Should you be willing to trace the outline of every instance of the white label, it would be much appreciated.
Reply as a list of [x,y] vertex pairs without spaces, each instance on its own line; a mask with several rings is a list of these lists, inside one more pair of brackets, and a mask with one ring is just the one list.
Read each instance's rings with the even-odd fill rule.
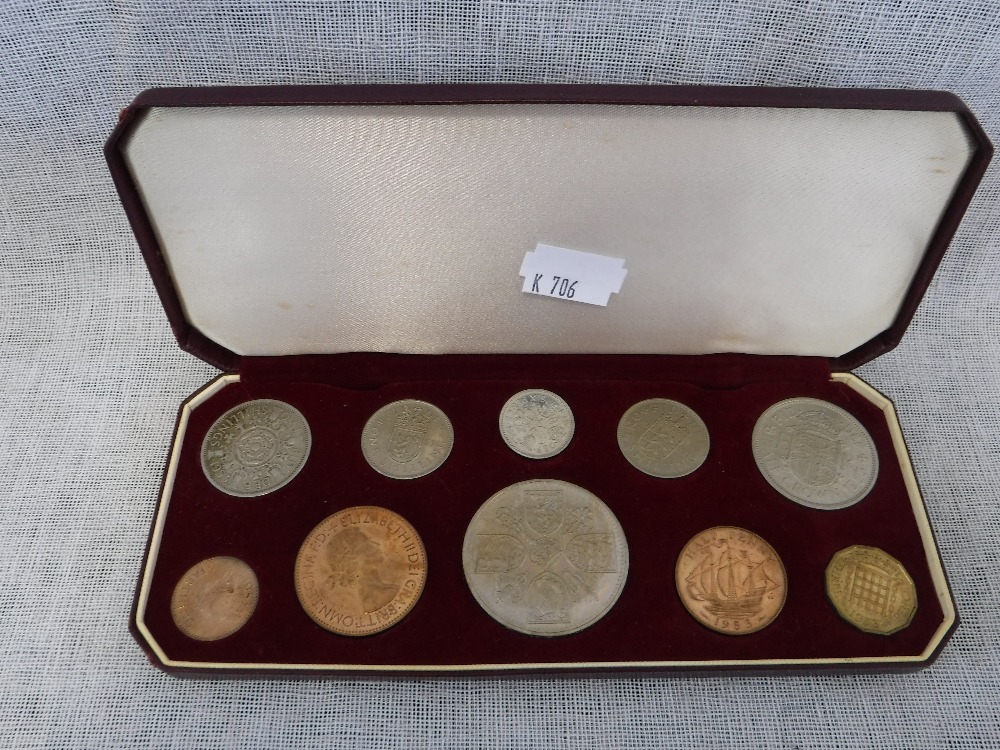
[[627,272],[624,267],[624,259],[539,244],[534,251],[526,252],[519,274],[524,277],[523,292],[570,301],[602,306],[607,306],[611,293],[619,293]]

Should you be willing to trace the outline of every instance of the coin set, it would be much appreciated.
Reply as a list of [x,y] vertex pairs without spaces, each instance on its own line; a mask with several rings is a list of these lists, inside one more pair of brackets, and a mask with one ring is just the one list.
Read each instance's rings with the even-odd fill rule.
[[[614,511],[615,497],[600,498],[580,485],[559,479],[530,478],[500,489],[470,514],[455,561],[432,558],[431,565],[457,565],[460,556],[466,586],[483,612],[512,632],[533,636],[562,637],[582,632],[612,612],[629,579],[629,541]],[[400,513],[375,504],[357,504],[326,515],[300,540],[291,581],[300,606],[313,622],[336,636],[366,636],[386,632],[403,622],[418,603],[430,576],[428,554],[418,529]],[[767,407],[753,425],[751,449],[758,471],[781,500],[815,511],[837,511],[860,503],[871,491],[878,475],[878,453],[871,435],[848,411],[821,399],[795,396]],[[683,545],[672,564],[674,592],[692,619],[709,630],[726,635],[748,635],[768,628],[780,615],[802,572],[787,569],[775,547],[755,532],[732,524],[706,527]],[[201,472],[216,490],[242,503],[263,503],[279,489],[292,494],[296,478],[310,460],[316,461],[309,422],[299,409],[278,399],[260,398],[237,404],[215,419],[205,432],[200,451]],[[891,635],[907,628],[917,609],[916,585],[902,564],[881,548],[852,544],[834,553],[824,573],[826,598],[841,618],[865,633]],[[447,463],[455,443],[455,429],[444,410],[424,399],[399,399],[379,406],[360,429],[360,451],[371,471],[414,487]],[[639,400],[620,415],[616,438],[622,457],[650,482],[668,483],[698,474],[709,456],[712,436],[696,410],[676,400],[656,397]],[[175,580],[169,609],[175,628],[191,641],[221,641],[235,634],[252,619],[262,593],[255,569],[237,556],[221,554],[198,561]],[[568,450],[578,429],[568,401],[548,390],[528,389],[509,396],[498,414],[499,433],[508,450],[531,466],[531,475],[545,475],[545,462]]]

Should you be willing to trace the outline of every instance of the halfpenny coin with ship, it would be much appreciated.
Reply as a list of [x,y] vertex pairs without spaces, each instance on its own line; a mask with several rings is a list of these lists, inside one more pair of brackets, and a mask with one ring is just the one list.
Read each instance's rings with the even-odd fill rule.
[[563,637],[593,625],[610,611],[622,592],[629,569],[628,548],[622,527],[610,509],[597,497],[581,487],[560,480],[532,480],[511,485],[497,492],[477,510],[467,529],[461,554],[466,580],[475,599],[488,614],[507,628],[530,635]]
[[357,506],[338,511],[318,524],[304,541],[296,558],[294,577],[296,593],[305,612],[320,626],[334,633],[349,636],[363,636],[382,632],[398,623],[413,609],[423,590],[427,574],[427,557],[421,538],[413,526],[395,512],[375,506]]
[[227,411],[213,423],[203,441],[201,451],[201,464],[206,477],[216,488],[227,494],[240,497],[257,497],[274,491],[289,483],[303,467],[311,449],[311,434],[309,426],[302,414],[289,404],[273,399],[261,399],[243,403]]
[[454,432],[451,422],[441,409],[425,401],[411,399],[397,401],[381,407],[369,418],[362,432],[362,453],[372,468],[385,476],[398,479],[411,479],[425,476],[440,467],[449,456],[454,442]]
[[871,491],[877,477],[879,464],[875,443],[860,422],[845,410],[833,404],[813,398],[794,398],[779,402],[766,410],[757,421],[752,435],[752,450],[757,466],[768,483],[785,497],[807,507],[824,510],[834,510],[848,507],[860,501]]
[[180,631],[190,638],[201,641],[215,641],[231,635],[243,627],[254,612],[259,598],[259,588],[256,576],[251,568],[243,561],[231,556],[219,556],[203,560],[192,567],[180,578],[173,591],[170,608],[173,621]]
[[915,584],[901,563],[883,550],[873,547],[857,545],[836,552],[826,570],[825,581],[827,596],[840,616],[864,632],[882,635],[890,635],[906,628],[911,622],[917,610],[917,596]]
[[499,419],[500,432],[506,444],[516,453],[526,458],[543,459],[557,455],[567,447],[574,434],[575,422],[572,411],[566,401],[553,392],[540,389],[529,389],[515,394],[503,406]]
[[694,472],[706,459],[709,451],[710,439],[706,425],[692,409],[676,401],[660,398],[654,398],[637,403],[627,410],[620,420],[617,432],[618,444],[625,458],[637,469],[649,475],[660,478],[678,478]]
[[708,529],[695,536],[683,548],[676,563],[675,578],[677,590],[686,609],[699,622],[717,632],[730,635],[743,635],[762,630],[777,617],[784,605],[787,593],[787,580],[783,563],[773,548],[757,534],[739,527],[721,526]]

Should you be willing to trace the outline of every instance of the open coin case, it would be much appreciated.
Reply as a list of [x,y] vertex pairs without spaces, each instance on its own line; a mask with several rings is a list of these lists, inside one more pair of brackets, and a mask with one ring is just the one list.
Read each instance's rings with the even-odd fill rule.
[[[113,178],[180,346],[224,371],[182,404],[137,588],[130,628],[154,664],[170,672],[204,675],[322,673],[415,674],[917,668],[933,662],[957,624],[957,613],[892,403],[849,371],[898,344],[989,161],[992,149],[971,113],[952,95],[936,92],[534,85],[530,86],[407,86],[156,89],[143,93],[124,112],[105,149]],[[765,315],[741,332],[693,315],[693,333],[629,334],[644,325],[634,311],[609,328],[603,319],[652,273],[622,245],[592,244],[566,226],[601,221],[600,193],[628,192],[619,175],[574,203],[573,175],[561,173],[564,145],[519,194],[510,171],[471,166],[460,180],[443,152],[477,143],[500,121],[537,162],[557,140],[530,136],[570,110],[574,123],[559,123],[561,144],[594,120],[612,123],[587,149],[596,149],[616,131],[641,140],[646,116],[659,125],[694,117],[694,129],[664,127],[663,139],[678,139],[719,126],[737,134],[746,113],[816,116],[886,113],[894,117],[872,141],[917,142],[898,159],[925,158],[915,169],[949,183],[916,196],[908,216],[930,212],[923,238],[909,254],[887,253],[880,265],[905,264],[877,331],[851,322],[846,338],[805,344]],[[568,482],[599,498],[616,517],[627,545],[627,575],[618,597],[595,622],[562,636],[524,633],[491,617],[470,589],[462,549],[474,515],[490,498],[514,484],[538,480]],[[404,518],[419,535],[426,553],[426,581],[405,617],[372,634],[346,635],[321,626],[296,594],[296,565],[306,537],[329,516],[353,506],[376,506]],[[780,401],[813,398],[851,414],[871,439],[879,468],[869,491],[851,505],[827,511],[791,500],[763,475],[751,445],[759,417]],[[779,614],[754,632],[728,632],[726,616],[709,628],[687,609],[675,573],[684,545],[708,528],[741,528],[765,540],[780,558],[785,577]],[[506,226],[494,220],[511,201],[530,214],[535,182],[565,193],[545,209],[590,207],[550,226],[543,217],[513,228],[503,303],[531,305],[535,318],[555,320],[556,334],[529,328],[521,340],[517,320],[485,324],[470,287],[421,307],[423,270],[410,266],[379,288],[379,273],[420,258],[454,278],[431,241],[478,222],[500,244]],[[223,491],[202,460],[206,437],[227,411],[262,398],[295,407],[309,426],[306,460],[282,486],[247,497]],[[918,606],[907,625],[889,634],[867,632],[838,613],[825,584],[827,567],[838,552],[855,545],[879,548],[899,562],[912,580]],[[376,469],[364,454],[362,432],[377,410],[406,399],[433,403],[449,420],[454,439],[441,464],[414,478],[397,478]],[[658,477],[637,468],[618,444],[619,423],[630,408],[646,399],[669,399],[692,409],[709,433],[707,456],[682,476]],[[627,279],[605,308],[523,293],[517,267],[538,242],[625,257]],[[253,571],[258,589],[243,621],[215,639],[200,639],[178,624],[176,589],[189,570],[213,557],[235,557]],[[497,423],[508,399],[526,389],[546,389],[564,399],[576,423],[565,449],[539,460],[521,455],[508,444]],[[331,233],[341,219],[316,220],[343,198],[326,194],[346,180],[395,181],[420,190],[370,191],[344,209],[344,216],[368,210],[384,238]],[[664,205],[712,201],[714,161],[702,186],[643,175],[642,191],[662,189]],[[684,226],[690,233],[732,223],[726,242],[740,242],[742,208],[731,200]],[[465,124],[428,144],[409,116],[449,109]],[[727,284],[712,286],[725,257],[678,264],[690,280],[702,277],[716,299]],[[342,126],[360,157],[347,167],[324,153]],[[295,193],[291,203],[266,208],[269,198],[247,197],[253,179]],[[838,461],[837,446],[818,433],[803,462]],[[765,288],[755,305],[769,309],[783,305],[764,274],[738,281]],[[331,267],[360,280],[353,299],[343,287],[329,292]],[[865,584],[868,607],[891,595],[875,573]],[[279,139],[286,138],[288,175],[271,169]],[[258,262],[267,244],[279,245],[280,266]],[[648,218],[653,228],[631,234],[655,245],[660,218]],[[381,142],[410,144],[412,163],[398,160],[399,151]],[[321,307],[306,323],[290,310]],[[732,163],[756,159],[736,145]],[[808,153],[793,135],[776,139]],[[894,213],[891,194],[875,212]],[[907,115],[928,117],[918,122],[910,137]],[[680,233],[657,252],[675,252]],[[417,208],[396,202],[420,193]],[[847,249],[844,264],[868,250]],[[754,315],[739,308],[727,323]],[[466,192],[496,205],[470,204]],[[348,329],[343,348],[329,342]],[[820,193],[799,184],[788,193]],[[795,299],[799,275],[786,285]],[[634,228],[642,212],[622,220]],[[914,181],[904,165],[897,177]]]

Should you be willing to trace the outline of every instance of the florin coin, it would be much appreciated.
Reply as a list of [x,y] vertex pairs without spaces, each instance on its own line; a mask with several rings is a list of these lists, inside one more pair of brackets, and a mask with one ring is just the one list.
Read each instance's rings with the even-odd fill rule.
[[450,454],[454,439],[453,427],[445,413],[432,404],[418,400],[401,400],[383,406],[369,418],[362,432],[362,449],[364,457],[375,470],[388,477],[399,479],[413,479],[429,474],[442,465]]
[[752,435],[752,450],[757,466],[770,485],[785,497],[805,506],[826,510],[845,508],[858,502],[868,494],[875,482],[878,471],[878,455],[872,438],[857,419],[838,406],[814,398],[794,398],[779,402],[766,410],[757,421]]
[[654,398],[637,403],[627,410],[620,420],[617,432],[618,444],[624,456],[634,467],[647,474],[661,478],[677,478],[691,473],[701,466],[707,457],[710,443],[708,430],[701,418],[690,408],[673,400]]
[[825,579],[827,595],[840,616],[864,632],[885,635],[896,633],[910,624],[917,610],[917,598],[915,584],[901,563],[879,548],[855,545],[835,553],[826,570]]
[[531,389],[519,392],[510,398],[502,408],[499,419],[500,432],[507,445],[515,452],[527,458],[542,459],[555,456],[566,448],[573,436],[575,427],[573,414],[568,404],[557,394],[541,389]]
[[252,569],[244,562],[234,557],[220,556],[201,561],[187,571],[175,586],[171,600],[171,614],[174,622],[180,631],[190,638],[201,641],[215,641],[233,634],[245,625],[255,610],[259,596],[258,581]]
[[724,634],[743,635],[758,631],[770,624],[780,612],[786,600],[787,582],[785,570],[781,560],[773,548],[757,534],[738,527],[719,526],[708,529],[698,534],[685,545],[678,558],[675,571],[677,591],[686,609],[700,622],[711,629]]
[[625,536],[614,514],[601,500],[581,487],[559,480],[533,480],[514,484],[495,494],[480,507],[469,524],[463,544],[463,563],[466,580],[476,600],[489,615],[510,629],[531,635],[558,636],[574,633],[592,625],[608,613],[622,593],[630,564]]
[[311,433],[307,422],[298,410],[283,402],[267,398],[243,403],[229,410],[213,423],[202,443],[201,460],[205,475],[214,486],[225,493],[240,497],[256,497],[275,491],[290,482],[303,467],[311,449]]
[[332,632],[349,636],[362,636],[382,632],[402,620],[412,609],[422,593],[427,574],[427,557],[421,538],[413,527],[399,515],[386,509],[372,506],[359,506],[342,510],[328,517],[315,527],[303,543],[297,556],[294,576],[297,595],[306,613],[320,626]]

